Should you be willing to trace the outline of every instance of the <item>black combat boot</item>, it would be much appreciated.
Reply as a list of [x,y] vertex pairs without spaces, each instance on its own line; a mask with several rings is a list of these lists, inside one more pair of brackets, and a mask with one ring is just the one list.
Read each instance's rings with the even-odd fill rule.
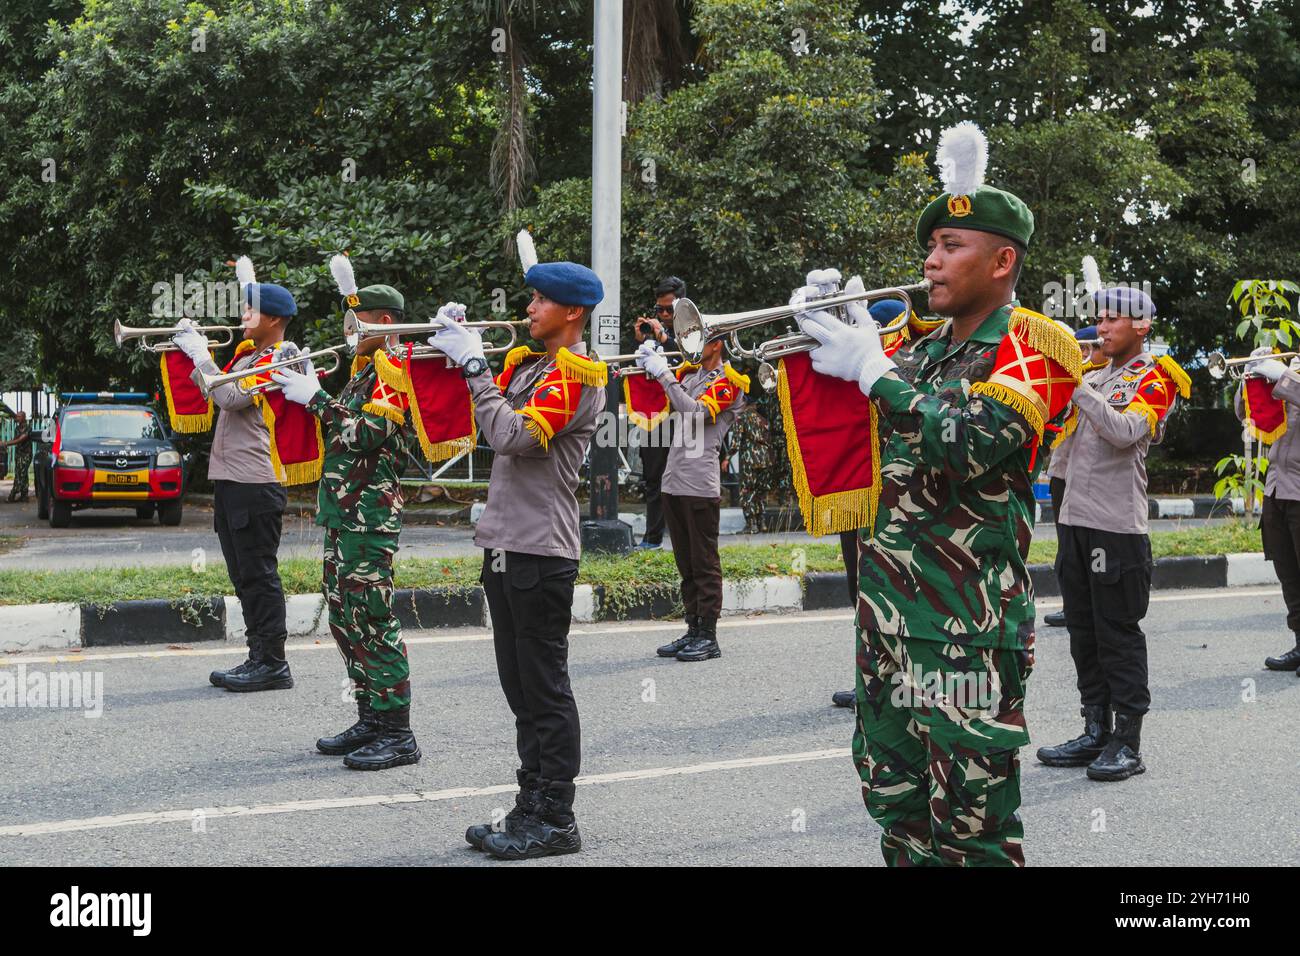
[[698,628],[699,620],[697,616],[692,614],[685,614],[685,621],[688,629],[685,634],[668,644],[659,647],[656,652],[659,657],[668,658],[676,657],[677,653],[698,639]]
[[1298,637],[1296,647],[1278,656],[1266,658],[1265,663],[1267,669],[1280,671],[1296,671],[1300,677],[1300,639]]
[[349,753],[344,757],[343,764],[351,769],[364,770],[381,770],[418,762],[422,755],[409,723],[409,707],[402,707],[391,711],[375,712],[375,716],[380,732],[372,741]]
[[243,673],[227,672],[221,686],[229,691],[246,692],[293,688],[293,679],[284,651],[285,639],[262,639],[251,650],[252,661]]
[[516,774],[520,789],[516,796],[515,808],[508,812],[501,823],[495,826],[491,823],[475,825],[468,828],[465,834],[466,842],[476,850],[484,850],[483,841],[493,833],[510,832],[519,826],[526,816],[536,811],[540,800],[539,778],[536,772],[518,770]]
[[1111,714],[1108,707],[1097,705],[1087,705],[1082,708],[1080,713],[1084,718],[1085,727],[1082,735],[1060,745],[1040,748],[1037,752],[1037,758],[1047,766],[1063,767],[1087,766],[1100,756],[1111,739]]
[[711,619],[700,617],[698,621],[698,634],[697,639],[686,646],[675,655],[677,660],[688,662],[702,661],[720,657],[721,651],[717,641],[716,632],[716,619]]
[[482,847],[485,852],[500,859],[515,860],[578,852],[581,848],[581,838],[572,809],[575,790],[574,784],[539,781],[540,792],[537,804],[532,812],[525,815],[517,825],[507,831],[491,833],[484,838]]
[[833,706],[847,708],[855,708],[856,704],[856,692],[852,690],[841,691],[833,692],[832,697]]
[[382,734],[383,730],[375,714],[371,709],[368,696],[361,696],[357,701],[358,722],[335,736],[318,739],[316,746],[319,752],[329,755],[346,755],[375,740]]
[[1050,627],[1066,627],[1066,619],[1064,610],[1054,612],[1044,615],[1044,623]]
[[1120,781],[1145,771],[1140,752],[1140,739],[1143,717],[1139,715],[1127,715],[1116,712],[1113,736],[1100,756],[1088,766],[1087,775],[1090,779],[1100,781]]
[[210,673],[209,678],[211,684],[218,687],[224,687],[225,679],[231,675],[242,675],[255,664],[255,652],[258,639],[250,635],[248,657],[241,663],[227,670],[214,670]]

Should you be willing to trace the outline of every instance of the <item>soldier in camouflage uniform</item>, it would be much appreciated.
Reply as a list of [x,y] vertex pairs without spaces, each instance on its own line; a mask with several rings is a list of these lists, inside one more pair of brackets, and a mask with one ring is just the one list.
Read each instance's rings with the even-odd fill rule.
[[[407,653],[393,609],[393,559],[398,547],[403,501],[399,480],[415,438],[406,420],[407,401],[400,389],[399,368],[379,349],[384,339],[372,336],[359,342],[351,379],[336,400],[318,386],[314,373],[276,372],[272,377],[283,385],[286,398],[300,402],[321,419],[326,450],[319,490],[317,523],[325,528],[323,591],[327,600],[330,630],[346,663],[358,709],[358,722],[340,734],[317,740],[317,750],[330,755],[344,755],[344,765],[357,770],[379,770],[417,762],[422,755],[408,722],[411,696]],[[361,320],[375,324],[401,321],[405,299],[391,286],[375,285],[358,290],[353,307]]]
[[28,501],[28,473],[32,460],[32,439],[25,411],[19,410],[15,417],[15,436],[10,440],[0,443],[0,448],[16,445],[13,483],[8,499],[11,502],[17,501],[24,502]]
[[[860,535],[856,636],[857,710],[852,752],[869,812],[883,829],[881,848],[888,865],[1023,865],[1018,749],[1029,742],[1022,704],[1033,658],[1034,608],[1026,559],[1032,532],[1037,447],[1047,417],[1078,382],[1078,349],[1048,318],[1016,308],[1014,288],[1033,229],[1033,216],[1017,196],[985,186],[959,162],[941,164],[948,190],[925,208],[918,222],[917,241],[925,249],[930,308],[951,320],[888,358],[865,308],[851,309],[856,329],[821,311],[799,316],[800,327],[823,343],[812,355],[814,370],[856,382],[874,402],[880,423],[882,484],[875,526]],[[1040,360],[1050,352],[1044,379],[1017,378],[1008,353],[1017,351]],[[945,132],[939,158],[965,152],[944,147],[954,137],[972,132]],[[1040,355],[1021,340],[1022,333],[1048,350]]]

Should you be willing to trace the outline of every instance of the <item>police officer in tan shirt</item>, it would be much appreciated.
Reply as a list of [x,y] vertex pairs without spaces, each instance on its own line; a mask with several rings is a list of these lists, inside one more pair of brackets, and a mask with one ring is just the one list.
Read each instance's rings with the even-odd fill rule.
[[568,672],[568,634],[580,553],[579,511],[576,496],[579,468],[605,402],[606,365],[587,358],[582,337],[591,311],[604,297],[602,282],[590,269],[571,262],[532,264],[524,278],[534,291],[528,310],[530,337],[542,343],[546,351],[521,357],[521,349],[512,352],[500,377],[488,376],[481,338],[452,319],[455,304],[443,307],[438,316],[439,332],[428,341],[463,368],[474,400],[477,425],[494,451],[486,508],[477,525],[474,543],[485,550],[481,578],[490,610],[500,683],[515,719],[519,760],[517,805],[498,829],[489,824],[470,827],[465,836],[470,845],[495,857],[514,860],[580,851],[581,840],[573,810],[574,780],[580,770],[580,725]]
[[1050,766],[1087,766],[1088,778],[1109,782],[1145,772],[1140,749],[1141,727],[1150,704],[1145,636],[1139,625],[1148,608],[1152,568],[1145,461],[1149,446],[1163,437],[1165,419],[1185,385],[1185,375],[1170,361],[1158,360],[1144,349],[1155,307],[1147,294],[1133,287],[1097,290],[1098,334],[1108,365],[1087,374],[1071,399],[1077,410],[1066,470],[1064,494],[1057,527],[1060,542],[1056,565],[1084,717],[1084,734],[1063,744],[1038,750],[1038,760]]

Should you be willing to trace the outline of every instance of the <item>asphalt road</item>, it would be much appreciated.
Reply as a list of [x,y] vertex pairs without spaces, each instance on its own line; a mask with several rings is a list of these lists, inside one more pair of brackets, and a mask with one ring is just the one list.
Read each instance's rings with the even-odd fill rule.
[[[139,519],[126,509],[90,510],[75,513],[69,529],[53,529],[35,517],[35,503],[11,504],[3,501],[4,485],[0,483],[0,535],[23,539],[14,549],[0,552],[0,569],[30,568],[55,569],[86,567],[135,567],[143,565],[190,564],[196,548],[219,555],[219,545],[213,528],[211,508],[187,503],[180,526],[163,528],[155,519]],[[470,556],[481,553],[472,545],[473,528],[462,525],[439,526],[409,523],[402,531],[399,550],[400,557],[437,557]],[[285,516],[279,556],[319,557],[322,549],[322,531],[309,519]],[[801,532],[722,536],[721,544],[809,543],[817,540]],[[1166,531],[1224,523],[1229,518],[1157,520],[1150,523],[1152,531]],[[1036,538],[1053,539],[1055,534],[1054,524],[1039,524],[1034,532]]]
[[[0,670],[44,677],[52,673],[102,674],[103,716],[52,708],[0,709],[6,773],[0,776],[0,865],[429,864],[496,865],[462,844],[464,828],[511,804],[514,728],[498,687],[490,639],[480,628],[448,632],[410,632],[416,731],[426,757],[416,766],[361,774],[313,751],[315,737],[350,724],[338,654],[327,644],[290,645],[294,690],[237,696],[207,685],[208,670],[237,661],[237,649],[89,651],[53,665],[49,657],[4,658]],[[653,647],[676,634],[672,625],[592,625],[573,632],[571,668],[583,723],[585,764],[576,807],[586,847],[582,854],[524,865],[637,864],[880,865],[877,828],[865,812],[848,754],[853,715],[830,707],[829,694],[852,680],[851,620],[846,613],[725,619],[719,631],[725,654],[719,661],[690,665],[653,658]],[[1272,587],[1157,594],[1148,621],[1154,703],[1142,745],[1149,772],[1123,784],[1090,783],[1081,770],[1049,769],[1034,762],[1033,748],[1076,735],[1079,721],[1067,637],[1062,630],[1042,629],[1027,703],[1033,746],[1023,753],[1025,848],[1030,865],[1125,866],[1297,865],[1300,837],[1290,823],[1300,776],[1294,726],[1300,703],[1300,678],[1262,670],[1262,658],[1288,645],[1281,597]]]

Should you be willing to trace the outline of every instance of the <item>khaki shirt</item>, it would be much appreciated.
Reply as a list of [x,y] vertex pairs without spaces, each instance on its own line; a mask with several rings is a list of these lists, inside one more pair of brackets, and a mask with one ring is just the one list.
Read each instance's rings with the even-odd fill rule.
[[[522,363],[515,371],[504,394],[488,372],[469,379],[478,428],[494,452],[486,507],[477,523],[474,542],[477,547],[578,560],[580,556],[579,506],[576,497],[579,471],[600,412],[605,408],[605,389],[583,385],[577,410],[566,425],[558,430],[545,449],[525,427],[525,418],[516,412],[527,404],[536,386],[555,365],[545,356]],[[585,342],[569,347],[574,354],[586,354]]]
[[[235,381],[215,388],[210,396],[221,412],[217,417],[207,474],[211,480],[228,480],[244,483],[280,483],[270,457],[270,436],[260,408],[252,396],[241,394]],[[197,366],[190,379],[198,384],[200,371],[210,374],[218,374],[222,371],[210,358]],[[232,372],[242,370],[266,352],[253,350],[238,359],[231,368]]]
[[678,418],[661,485],[661,491],[668,494],[718,499],[721,494],[720,471],[720,449],[723,438],[745,404],[745,394],[737,387],[735,400],[713,420],[709,409],[697,399],[724,374],[723,366],[713,370],[696,369],[683,376],[680,383],[671,370],[657,379],[663,387]]
[[1156,357],[1145,351],[1119,368],[1109,364],[1085,375],[1081,386],[1075,390],[1073,399],[1078,408],[1079,420],[1072,436],[1065,477],[1066,484],[1059,523],[1117,533],[1148,534],[1147,477],[1145,459],[1150,446],[1162,440],[1167,415],[1159,421],[1154,437],[1147,416],[1138,410],[1126,411],[1144,377],[1156,364]]
[[1051,449],[1049,461],[1045,474],[1048,479],[1058,478],[1064,480],[1066,476],[1070,449],[1074,437],[1073,433],[1065,437],[1061,441],[1055,448]]
[[[1294,370],[1287,370],[1273,387],[1273,397],[1286,402],[1287,430],[1270,445],[1266,446],[1266,456],[1269,464],[1265,474],[1265,495],[1286,500],[1300,500],[1300,375]],[[1234,409],[1239,420],[1245,420],[1245,411],[1242,390],[1245,385],[1239,384],[1234,400]]]

